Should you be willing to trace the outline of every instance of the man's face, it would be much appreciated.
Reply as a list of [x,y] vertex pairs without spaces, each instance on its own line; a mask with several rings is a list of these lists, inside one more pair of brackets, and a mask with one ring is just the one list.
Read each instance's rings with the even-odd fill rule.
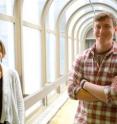
[[115,30],[115,26],[114,28],[113,23],[111,19],[107,18],[104,19],[99,21],[94,22],[94,32],[93,32],[96,39],[96,41],[103,42],[101,43],[108,42],[112,41]]

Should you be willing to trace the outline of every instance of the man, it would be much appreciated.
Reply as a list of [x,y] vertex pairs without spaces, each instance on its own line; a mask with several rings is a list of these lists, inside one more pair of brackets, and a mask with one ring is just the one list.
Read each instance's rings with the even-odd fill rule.
[[94,18],[94,23],[93,32],[96,39],[96,41],[94,45],[90,48],[84,51],[82,55],[76,57],[75,61],[74,61],[72,70],[70,73],[68,83],[69,83],[68,90],[69,96],[73,99],[78,100],[78,105],[77,112],[75,116],[75,120],[74,124],[117,124],[117,46],[115,42],[113,41],[113,37],[115,33],[116,21],[115,17],[110,13],[108,12],[104,12],[97,14]]

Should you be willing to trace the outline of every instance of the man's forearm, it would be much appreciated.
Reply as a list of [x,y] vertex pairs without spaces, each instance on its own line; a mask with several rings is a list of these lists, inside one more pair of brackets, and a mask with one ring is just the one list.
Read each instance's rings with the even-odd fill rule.
[[79,100],[81,100],[89,102],[99,101],[96,97],[92,95],[88,92],[82,89],[80,89],[76,95],[76,98]]
[[83,88],[88,92],[98,99],[104,102],[106,102],[107,98],[106,100],[106,96],[104,92],[104,86],[100,86],[86,81]]

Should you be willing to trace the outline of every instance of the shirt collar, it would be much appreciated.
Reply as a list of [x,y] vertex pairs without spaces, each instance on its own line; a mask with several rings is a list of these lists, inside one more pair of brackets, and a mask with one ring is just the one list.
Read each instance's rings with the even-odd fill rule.
[[[113,54],[111,53],[116,54],[117,54],[117,43],[115,42],[113,42],[113,44],[112,49],[106,54],[108,55]],[[89,55],[94,56],[96,45],[95,43],[90,49],[89,51]]]
[[117,54],[117,43],[115,41],[113,44],[113,53],[116,54]]

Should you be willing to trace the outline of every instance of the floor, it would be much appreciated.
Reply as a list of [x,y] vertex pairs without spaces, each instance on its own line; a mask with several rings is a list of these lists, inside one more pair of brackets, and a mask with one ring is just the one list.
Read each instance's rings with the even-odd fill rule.
[[61,108],[52,119],[48,124],[73,124],[73,122],[76,110],[77,106],[77,101],[69,99]]

